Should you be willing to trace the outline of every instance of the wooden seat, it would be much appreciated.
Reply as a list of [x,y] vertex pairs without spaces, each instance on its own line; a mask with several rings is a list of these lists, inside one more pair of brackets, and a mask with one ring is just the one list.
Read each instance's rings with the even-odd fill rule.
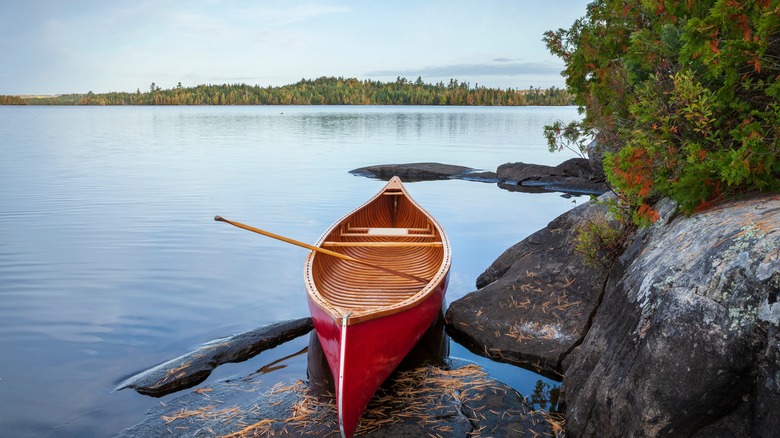
[[378,237],[435,237],[435,234],[430,233],[430,228],[406,228],[384,227],[373,227],[371,228],[359,227],[349,228],[340,234],[341,237],[361,237],[365,236]]
[[324,247],[329,246],[333,247],[338,246],[354,246],[377,247],[404,247],[425,246],[429,247],[442,246],[442,242],[405,242],[383,241],[361,241],[349,242],[325,241],[320,245]]

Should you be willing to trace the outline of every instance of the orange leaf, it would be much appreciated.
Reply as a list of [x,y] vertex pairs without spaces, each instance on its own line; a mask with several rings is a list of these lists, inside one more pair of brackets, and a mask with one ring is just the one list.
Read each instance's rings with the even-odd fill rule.
[[710,40],[710,49],[713,53],[718,54],[720,53],[720,50],[718,48],[718,40],[716,39],[712,39],[714,40]]
[[754,55],[753,60],[753,67],[756,72],[759,73],[761,72],[761,67],[760,62],[757,56]]
[[643,217],[654,223],[660,219],[660,215],[659,212],[648,205],[644,203],[639,207],[637,212],[639,216]]

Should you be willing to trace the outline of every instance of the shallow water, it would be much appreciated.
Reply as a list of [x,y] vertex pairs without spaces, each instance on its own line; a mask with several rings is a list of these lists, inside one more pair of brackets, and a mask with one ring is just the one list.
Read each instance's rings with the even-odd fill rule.
[[[557,119],[568,121],[578,118],[575,107],[520,108],[350,107],[0,107],[0,323],[0,429],[16,436],[110,436],[141,420],[146,408],[177,395],[154,400],[131,391],[111,391],[123,378],[187,352],[210,340],[308,314],[302,277],[306,251],[212,221],[215,213],[306,242],[314,242],[326,227],[380,189],[384,182],[350,175],[348,170],[374,164],[433,161],[493,170],[502,163],[516,161],[556,164],[571,156],[549,154],[541,127]],[[407,184],[412,196],[443,224],[454,247],[448,302],[473,291],[475,278],[508,247],[542,227],[578,202],[555,193],[532,194],[504,191],[493,184],[452,180]],[[482,359],[452,342],[450,355],[481,363],[493,375],[527,395],[541,377],[515,367]],[[220,366],[210,380],[246,374],[308,346],[307,336],[262,353],[247,362]],[[269,386],[281,380],[306,378],[306,360],[303,354],[283,361],[283,367],[264,376]]]

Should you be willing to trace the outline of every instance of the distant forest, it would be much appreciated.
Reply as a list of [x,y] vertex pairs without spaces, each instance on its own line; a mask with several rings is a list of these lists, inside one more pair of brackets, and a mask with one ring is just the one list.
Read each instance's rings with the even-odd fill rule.
[[49,97],[0,96],[0,104],[5,105],[227,105],[455,105],[478,106],[560,106],[573,104],[572,97],[566,90],[553,87],[546,89],[532,88],[528,90],[498,89],[481,86],[472,87],[467,83],[451,79],[449,83],[427,84],[420,78],[413,82],[400,77],[394,82],[385,83],[376,81],[326,77],[313,80],[302,80],[294,84],[277,87],[241,84],[201,85],[194,87],[182,87],[181,83],[170,89],[162,89],[153,82],[148,91],[95,93],[61,95]]

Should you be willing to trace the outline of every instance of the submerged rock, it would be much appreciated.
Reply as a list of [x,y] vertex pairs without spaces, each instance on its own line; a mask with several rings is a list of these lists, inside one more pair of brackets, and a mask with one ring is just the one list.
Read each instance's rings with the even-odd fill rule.
[[[397,371],[374,396],[358,426],[358,435],[369,437],[413,437],[422,436],[463,437],[487,435],[528,437],[553,436],[553,431],[562,429],[558,419],[546,412],[536,410],[514,390],[491,378],[477,365],[454,361]],[[325,363],[316,335],[311,334],[309,351],[309,381],[298,380],[279,384],[265,391],[258,391],[261,386],[257,374],[205,386],[150,410],[144,421],[122,432],[120,437],[151,436],[275,436],[279,437],[316,436],[338,436],[339,432],[331,381],[328,366],[318,367]]]

